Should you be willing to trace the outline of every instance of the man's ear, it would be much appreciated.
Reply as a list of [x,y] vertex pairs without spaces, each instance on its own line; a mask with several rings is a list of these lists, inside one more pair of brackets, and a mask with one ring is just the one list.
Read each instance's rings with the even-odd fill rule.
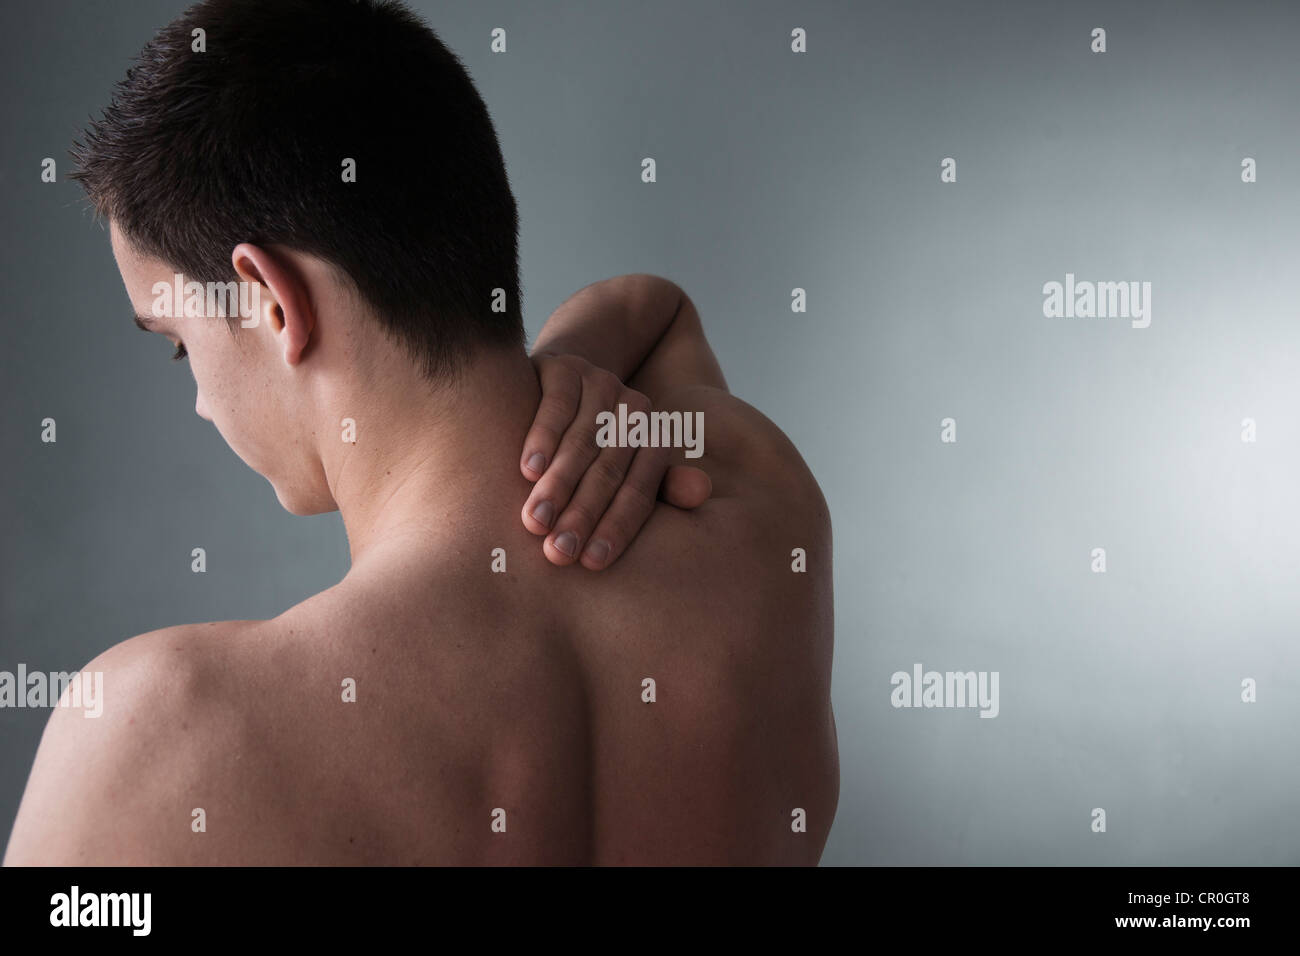
[[290,260],[263,247],[248,243],[239,243],[232,252],[232,265],[240,280],[257,285],[257,298],[258,314],[245,320],[249,327],[265,323],[268,329],[282,343],[285,364],[292,366],[298,365],[308,345],[315,325],[315,317],[310,304],[311,300],[300,272],[296,270]]

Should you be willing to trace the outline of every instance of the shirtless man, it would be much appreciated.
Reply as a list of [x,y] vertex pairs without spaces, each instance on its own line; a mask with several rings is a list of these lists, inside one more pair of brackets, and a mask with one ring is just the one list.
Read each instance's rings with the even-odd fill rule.
[[[837,744],[830,699],[832,648],[831,533],[825,499],[797,451],[773,423],[729,393],[691,300],[670,281],[640,274],[595,283],[561,305],[526,355],[516,295],[505,313],[485,307],[453,320],[439,262],[470,288],[516,290],[514,207],[487,114],[463,70],[428,30],[401,11],[362,4],[210,0],[167,27],[81,151],[84,184],[110,223],[111,245],[139,323],[188,352],[197,386],[196,408],[296,515],[341,511],[353,562],[343,581],[272,619],[175,626],[123,641],[85,666],[105,674],[102,717],[56,707],[46,728],[6,852],[5,864],[816,864],[839,799]],[[375,186],[357,203],[337,177],[337,156],[378,155],[367,143],[312,140],[320,125],[306,97],[338,105],[337,83],[377,71],[376,90],[412,75],[412,59],[456,108],[430,122],[439,136],[385,124],[432,91],[419,85],[351,118],[339,135],[431,139],[414,147],[434,172],[395,195]],[[704,414],[704,455],[596,446],[596,414],[622,404]],[[155,284],[231,271],[257,293],[256,323],[154,314]],[[453,176],[498,235],[495,244],[474,235],[470,218],[448,214],[443,176]],[[333,169],[328,188],[281,172],[320,155]],[[247,123],[222,144],[185,124]],[[444,255],[419,257],[438,237],[425,231],[455,221]],[[216,154],[257,148],[266,175]],[[204,269],[204,248],[224,249],[228,265]],[[207,54],[191,52],[194,27],[207,27]],[[366,223],[388,215],[394,244]],[[404,311],[402,292],[435,304]],[[462,170],[436,149],[470,155]],[[806,572],[792,569],[795,548],[806,553]],[[353,440],[340,439],[342,419],[355,422]],[[276,70],[256,69],[275,50]]]

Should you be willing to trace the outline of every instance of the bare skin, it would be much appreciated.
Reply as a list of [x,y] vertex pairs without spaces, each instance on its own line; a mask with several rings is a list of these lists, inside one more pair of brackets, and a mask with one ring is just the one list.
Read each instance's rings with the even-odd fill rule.
[[[837,742],[830,702],[832,615],[830,521],[821,492],[794,448],[772,422],[728,393],[688,300],[640,340],[599,326],[615,294],[648,308],[651,286],[605,286],[555,315],[537,349],[584,356],[664,409],[705,412],[705,456],[696,460],[713,486],[701,495],[689,473],[678,473],[686,509],[645,501],[649,520],[593,571],[582,549],[610,529],[569,501],[597,500],[563,475],[580,452],[546,422],[537,370],[523,352],[482,354],[455,390],[434,393],[415,411],[409,397],[422,387],[396,347],[348,313],[324,266],[294,252],[236,248],[236,268],[264,283],[265,321],[232,337],[220,320],[159,319],[157,332],[186,342],[198,386],[197,407],[294,513],[341,510],[354,563],[342,582],[268,621],[232,621],[167,628],[120,643],[85,666],[105,673],[104,715],[94,720],[66,708],[52,713],[7,849],[5,864],[816,864],[839,799]],[[114,233],[114,249],[136,312],[148,312],[150,283],[171,270],[136,254]],[[559,520],[546,527],[529,518],[539,497],[559,497]],[[580,531],[579,558],[556,551],[553,541],[566,527]],[[339,441],[337,422],[349,413],[359,424],[355,446]],[[578,359],[566,359],[594,392],[599,378]],[[540,478],[525,465],[540,446],[549,465]],[[794,548],[807,552],[807,573],[791,572]],[[504,548],[507,572],[494,574],[492,552]],[[191,829],[194,809],[205,811],[206,833]],[[655,702],[643,700],[645,678],[654,679]],[[356,702],[342,700],[348,678],[355,680]],[[585,413],[572,415],[576,437],[588,424]],[[497,808],[504,810],[505,832],[492,828]],[[803,810],[806,833],[791,827]]]

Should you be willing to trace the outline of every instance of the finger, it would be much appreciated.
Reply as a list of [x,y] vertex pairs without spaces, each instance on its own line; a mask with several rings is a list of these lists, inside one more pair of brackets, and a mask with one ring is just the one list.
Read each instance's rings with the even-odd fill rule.
[[684,509],[693,509],[698,507],[712,496],[712,483],[707,473],[701,469],[691,466],[671,466],[664,477],[659,494],[660,498],[673,506]]
[[550,361],[539,365],[538,374],[542,397],[534,421],[525,438],[520,463],[521,471],[527,480],[536,481],[542,476],[554,455],[563,435],[573,421],[578,411],[582,392],[582,382],[578,371],[560,362]]
[[577,560],[598,522],[613,502],[629,474],[629,468],[640,455],[636,447],[610,447],[604,449],[586,471],[543,546],[544,554],[553,564],[566,565]]
[[589,570],[601,570],[613,564],[642,529],[654,510],[659,487],[670,460],[670,449],[645,447],[638,450],[625,479],[618,489],[611,503],[599,520],[582,552],[581,564]]
[[581,380],[582,394],[578,412],[562,435],[552,461],[534,487],[524,505],[522,514],[525,527],[534,534],[548,535],[567,505],[585,473],[603,450],[596,444],[597,414],[602,411],[612,410],[622,385],[610,372],[583,376]]

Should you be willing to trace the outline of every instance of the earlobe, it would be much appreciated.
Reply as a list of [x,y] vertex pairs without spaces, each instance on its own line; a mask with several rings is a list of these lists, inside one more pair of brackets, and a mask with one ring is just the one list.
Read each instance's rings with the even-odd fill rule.
[[280,334],[284,336],[284,362],[291,367],[297,366],[301,361],[307,345],[308,332],[303,322],[295,322],[291,323],[284,319],[281,312],[281,321],[283,330]]
[[291,314],[277,306],[275,311],[280,325],[278,331],[284,338],[284,358],[287,365],[296,366],[300,363],[307,348],[314,321],[310,313],[300,310]]

